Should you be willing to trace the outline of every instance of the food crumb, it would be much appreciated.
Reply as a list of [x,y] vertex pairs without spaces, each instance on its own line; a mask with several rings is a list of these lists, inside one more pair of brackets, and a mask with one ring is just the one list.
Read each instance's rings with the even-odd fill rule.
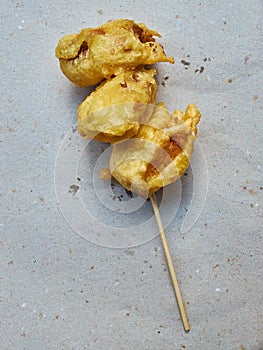
[[111,179],[111,174],[109,169],[107,168],[103,168],[99,170],[99,175],[102,181],[103,180],[107,180]]

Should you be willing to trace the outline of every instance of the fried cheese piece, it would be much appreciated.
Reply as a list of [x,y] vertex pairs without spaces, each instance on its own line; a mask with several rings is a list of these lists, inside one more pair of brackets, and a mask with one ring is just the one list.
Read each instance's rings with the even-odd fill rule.
[[136,24],[133,20],[123,19],[118,19],[104,24],[97,28],[88,28],[84,29],[78,34],[70,34],[63,37],[57,45],[55,53],[60,62],[60,67],[65,76],[75,84],[81,87],[95,85],[105,78],[109,79],[112,75],[116,75],[123,71],[133,69],[140,65],[146,65],[153,64],[157,62],[167,62],[174,63],[174,58],[166,56],[162,46],[155,42],[154,36],[161,37],[158,32],[147,28],[144,24]]
[[145,123],[149,120],[153,112],[153,105],[156,99],[157,85],[154,77],[156,73],[155,69],[146,70],[141,68],[130,71],[124,71],[113,78],[105,81],[100,84],[93,93],[86,98],[78,107],[78,132],[85,138],[95,139],[99,141],[112,143],[129,138],[135,135],[138,131],[140,124]]
[[201,115],[196,106],[193,104],[188,105],[185,113],[179,110],[175,111],[170,115],[163,103],[159,103],[147,125],[141,125],[136,136],[128,140],[117,143],[113,145],[110,160],[110,170],[114,178],[129,191],[135,192],[146,198],[151,196],[158,189],[175,181],[182,175],[189,165],[190,160],[193,150],[193,144],[196,137],[196,124],[199,122]]

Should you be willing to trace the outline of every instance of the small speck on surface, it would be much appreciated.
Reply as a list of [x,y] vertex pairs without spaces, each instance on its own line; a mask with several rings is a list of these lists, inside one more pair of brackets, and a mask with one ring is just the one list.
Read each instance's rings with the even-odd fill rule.
[[73,194],[74,196],[76,194],[79,189],[79,186],[74,184],[72,184],[71,186],[70,184],[69,191],[68,192]]
[[252,56],[250,53],[248,56],[247,54],[244,58],[244,64],[247,65],[247,63]]
[[187,61],[183,60],[181,60],[181,62],[185,67],[185,69],[188,69],[191,63]]
[[206,69],[204,68],[206,67],[202,66],[199,68],[195,69],[195,73],[200,73],[198,74],[204,73],[202,72]]
[[133,192],[129,191],[130,190],[125,189],[125,191],[130,198],[133,198],[134,195]]

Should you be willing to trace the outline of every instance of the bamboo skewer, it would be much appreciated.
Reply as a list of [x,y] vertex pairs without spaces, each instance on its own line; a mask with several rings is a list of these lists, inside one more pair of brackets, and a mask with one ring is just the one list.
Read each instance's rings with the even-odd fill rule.
[[155,195],[153,194],[151,197],[151,201],[160,233],[162,243],[170,274],[173,285],[176,298],[180,314],[184,328],[184,329],[187,333],[190,329],[190,328],[186,312],[184,306],[183,301],[176,276],[173,264],[168,245],[161,218],[160,214]]

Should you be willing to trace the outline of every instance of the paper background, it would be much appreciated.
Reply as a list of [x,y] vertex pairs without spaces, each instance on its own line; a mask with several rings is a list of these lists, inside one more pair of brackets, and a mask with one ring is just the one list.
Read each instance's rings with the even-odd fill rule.
[[[191,349],[258,350],[263,348],[262,323],[262,132],[262,1],[128,1],[5,1],[1,3],[0,27],[1,122],[0,129],[1,173],[0,186],[1,302],[0,349],[105,349],[149,349],[154,350]],[[175,57],[176,65],[158,64],[158,100],[166,103],[169,109],[185,109],[188,103],[195,102],[202,112],[202,120],[199,126],[199,141],[205,151],[208,179],[208,190],[203,210],[192,228],[184,233],[179,231],[191,199],[191,178],[182,181],[183,195],[182,204],[173,221],[166,230],[170,247],[191,327],[190,333],[184,333],[169,277],[159,237],[135,248],[113,249],[92,244],[74,232],[61,214],[56,197],[54,183],[55,161],[64,136],[76,122],[76,108],[90,90],[74,87],[61,73],[53,52],[58,40],[65,34],[77,32],[84,27],[94,27],[108,20],[123,17],[133,19],[159,31],[166,53]],[[190,62],[188,70],[181,60]]]

